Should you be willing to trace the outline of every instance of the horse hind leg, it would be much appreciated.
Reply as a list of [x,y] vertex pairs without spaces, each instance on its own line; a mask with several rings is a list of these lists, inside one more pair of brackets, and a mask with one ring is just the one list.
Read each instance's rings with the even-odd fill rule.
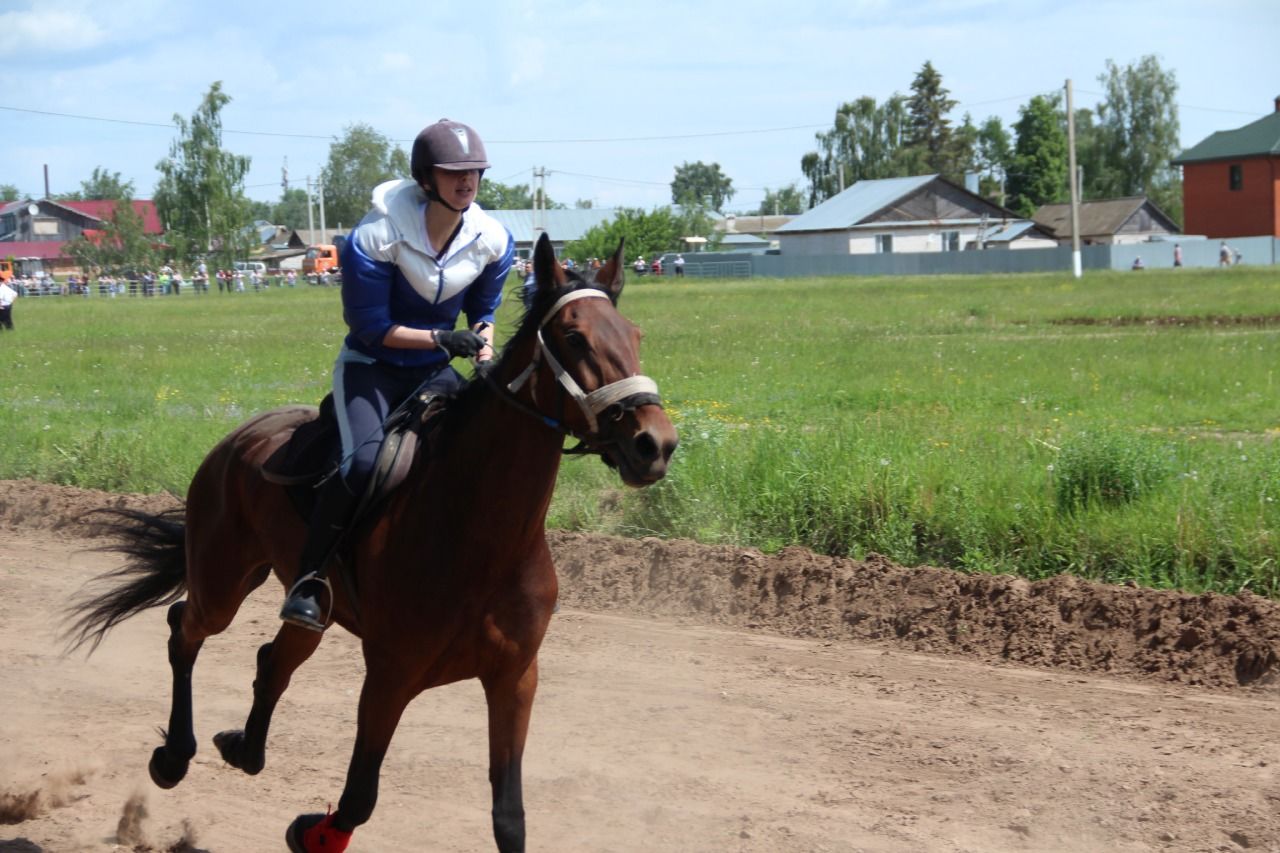
[[257,672],[253,686],[253,703],[244,729],[219,732],[213,740],[224,760],[229,764],[251,775],[260,773],[265,764],[265,744],[273,713],[279,699],[288,686],[295,670],[312,655],[322,639],[322,634],[286,624],[282,626],[273,641],[260,647],[257,656]]
[[172,697],[169,723],[164,733],[165,743],[153,751],[148,770],[154,783],[164,789],[173,788],[184,778],[196,749],[193,721],[192,696],[192,674],[196,658],[203,644],[204,636],[193,636],[183,630],[187,609],[187,601],[178,601],[169,608],[167,617],[170,633],[168,644],[168,658],[172,673]]

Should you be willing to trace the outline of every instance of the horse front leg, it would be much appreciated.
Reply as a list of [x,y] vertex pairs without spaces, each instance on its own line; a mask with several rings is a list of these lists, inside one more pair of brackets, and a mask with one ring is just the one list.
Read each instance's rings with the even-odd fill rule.
[[229,764],[251,775],[259,773],[265,765],[265,745],[273,713],[282,694],[287,688],[296,669],[310,657],[322,639],[322,634],[285,624],[279,630],[273,642],[265,644],[259,649],[257,656],[257,672],[253,685],[253,703],[244,729],[223,731],[214,736],[214,742],[224,760]]
[[193,723],[192,679],[194,664],[206,635],[198,632],[193,620],[189,618],[186,601],[178,601],[169,608],[166,619],[171,631],[168,643],[168,659],[172,674],[171,709],[168,726],[164,733],[165,743],[153,751],[148,767],[153,783],[164,789],[173,788],[184,778],[197,748]]
[[412,696],[405,688],[403,675],[396,672],[394,667],[375,668],[370,664],[362,689],[359,705],[357,735],[344,789],[336,812],[329,815],[311,814],[297,816],[287,831],[286,840],[292,853],[343,853],[355,829],[369,820],[376,805],[381,765],[402,714]]
[[526,832],[523,804],[521,763],[538,679],[536,656],[523,672],[514,677],[508,676],[483,680],[488,709],[490,756],[490,778],[493,800],[492,819],[495,839],[500,853],[521,853],[525,850]]

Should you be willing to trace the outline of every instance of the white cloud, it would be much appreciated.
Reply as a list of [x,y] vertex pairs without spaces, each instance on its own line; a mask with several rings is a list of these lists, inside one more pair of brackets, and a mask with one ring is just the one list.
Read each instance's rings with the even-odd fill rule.
[[0,13],[0,53],[11,58],[21,57],[25,53],[38,52],[42,54],[72,52],[96,46],[104,40],[105,33],[89,16],[78,11],[44,8]]

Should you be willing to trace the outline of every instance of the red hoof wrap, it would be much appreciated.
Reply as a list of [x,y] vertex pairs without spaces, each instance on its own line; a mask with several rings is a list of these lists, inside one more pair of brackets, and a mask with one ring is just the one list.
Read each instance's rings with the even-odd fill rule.
[[334,814],[327,814],[321,821],[304,832],[303,837],[303,843],[306,853],[342,853],[347,849],[353,834],[336,828],[333,824]]

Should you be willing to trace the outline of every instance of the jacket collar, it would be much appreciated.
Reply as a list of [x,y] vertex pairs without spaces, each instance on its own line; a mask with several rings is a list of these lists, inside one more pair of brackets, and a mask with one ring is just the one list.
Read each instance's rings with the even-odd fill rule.
[[[428,201],[425,191],[413,180],[404,179],[389,181],[379,185],[373,191],[372,204],[374,209],[387,216],[394,226],[397,238],[421,253],[432,257],[432,253],[425,242],[425,228],[421,218],[423,205]],[[461,228],[449,247],[449,253],[471,242],[480,231],[474,216],[476,209],[474,201],[462,215]]]

